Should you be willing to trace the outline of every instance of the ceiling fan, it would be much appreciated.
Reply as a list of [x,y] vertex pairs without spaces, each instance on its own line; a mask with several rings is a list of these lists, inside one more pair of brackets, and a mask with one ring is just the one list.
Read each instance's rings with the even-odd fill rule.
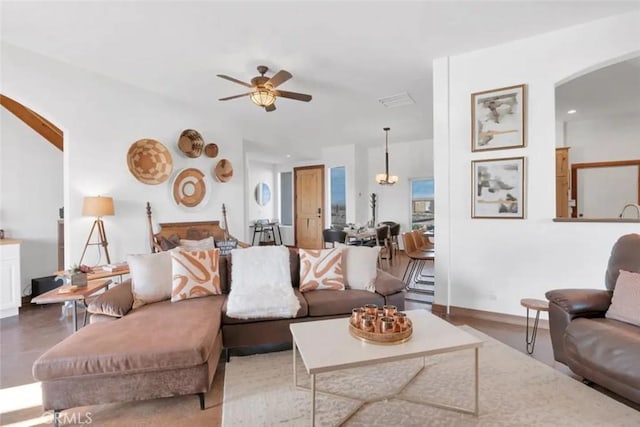
[[266,77],[265,74],[268,70],[267,66],[261,65],[256,68],[261,75],[251,79],[251,84],[242,81],[226,75],[218,74],[218,77],[237,83],[250,88],[252,91],[242,94],[218,99],[224,101],[247,96],[257,105],[264,108],[268,112],[276,110],[275,101],[277,97],[279,97],[308,102],[312,99],[311,95],[293,92],[278,90],[275,88],[293,77],[288,71],[281,70],[271,77]]

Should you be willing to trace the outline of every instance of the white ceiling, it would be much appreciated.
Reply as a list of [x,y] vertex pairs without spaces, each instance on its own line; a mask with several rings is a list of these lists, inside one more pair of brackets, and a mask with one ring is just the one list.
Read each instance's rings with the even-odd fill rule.
[[[637,57],[601,68],[569,81],[556,88],[556,120],[561,121],[572,121],[597,119],[609,116],[628,115],[634,114],[640,117],[640,57]],[[568,110],[576,110],[575,114],[568,114]]]
[[[490,46],[640,8],[640,2],[599,1],[527,2],[523,1],[425,2],[178,2],[129,1],[117,2],[2,2],[1,36],[4,41],[179,101],[188,103],[243,130],[244,137],[258,147],[270,147],[277,152],[302,159],[318,157],[321,146],[353,143],[382,146],[384,139],[383,126],[391,126],[390,143],[432,138],[432,60],[436,58]],[[273,72],[284,68],[295,76],[280,89],[313,94],[313,100],[309,103],[280,99],[275,112],[267,113],[244,98],[220,103],[217,98],[243,93],[243,86],[217,78],[215,74],[227,74],[246,81],[258,74],[255,67],[260,64],[268,65]],[[405,91],[409,93],[417,104],[387,110],[376,99]]]

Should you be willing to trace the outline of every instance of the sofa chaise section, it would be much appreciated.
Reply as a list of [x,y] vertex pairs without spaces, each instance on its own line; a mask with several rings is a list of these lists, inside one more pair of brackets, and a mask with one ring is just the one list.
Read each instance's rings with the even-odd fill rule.
[[219,312],[224,301],[222,295],[184,301],[176,304],[167,301],[153,304],[134,310],[116,322],[97,323],[82,329],[47,351],[33,365],[34,378],[42,382],[44,410],[57,410],[86,405],[120,401],[140,400],[179,395],[200,394],[208,391],[216,370],[222,347]]

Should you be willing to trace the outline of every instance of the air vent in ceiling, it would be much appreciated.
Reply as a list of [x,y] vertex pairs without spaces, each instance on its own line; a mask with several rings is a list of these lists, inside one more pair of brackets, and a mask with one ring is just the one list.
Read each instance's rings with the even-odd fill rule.
[[381,104],[388,108],[395,108],[403,106],[415,104],[415,102],[407,92],[403,92],[398,94],[378,99]]

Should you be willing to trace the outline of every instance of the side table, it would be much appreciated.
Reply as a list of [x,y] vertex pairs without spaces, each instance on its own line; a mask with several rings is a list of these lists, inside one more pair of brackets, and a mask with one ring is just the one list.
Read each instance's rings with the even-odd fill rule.
[[[129,267],[125,264],[120,268],[114,271],[109,271],[105,269],[105,266],[98,266],[92,267],[92,272],[87,274],[87,280],[90,281],[112,277],[119,276],[120,283],[122,280],[122,276],[130,273]],[[54,275],[61,276],[65,274],[65,270],[53,272]]]
[[[109,279],[98,279],[89,281],[86,286],[73,289],[72,287],[66,285],[53,289],[32,299],[30,303],[41,304],[64,303],[70,300],[73,304],[73,316],[74,332],[78,331],[77,320],[77,304],[79,300],[86,307],[86,298],[100,290],[108,287],[113,281]],[[86,325],[86,310],[84,322]]]
[[[548,312],[548,302],[543,300],[529,298],[525,298],[520,301],[521,305],[527,309],[526,332],[526,339],[527,353],[531,355],[534,352],[535,342],[537,334],[540,313],[541,311]],[[529,309],[536,310],[536,314],[534,323],[532,331],[530,337],[529,320]]]

